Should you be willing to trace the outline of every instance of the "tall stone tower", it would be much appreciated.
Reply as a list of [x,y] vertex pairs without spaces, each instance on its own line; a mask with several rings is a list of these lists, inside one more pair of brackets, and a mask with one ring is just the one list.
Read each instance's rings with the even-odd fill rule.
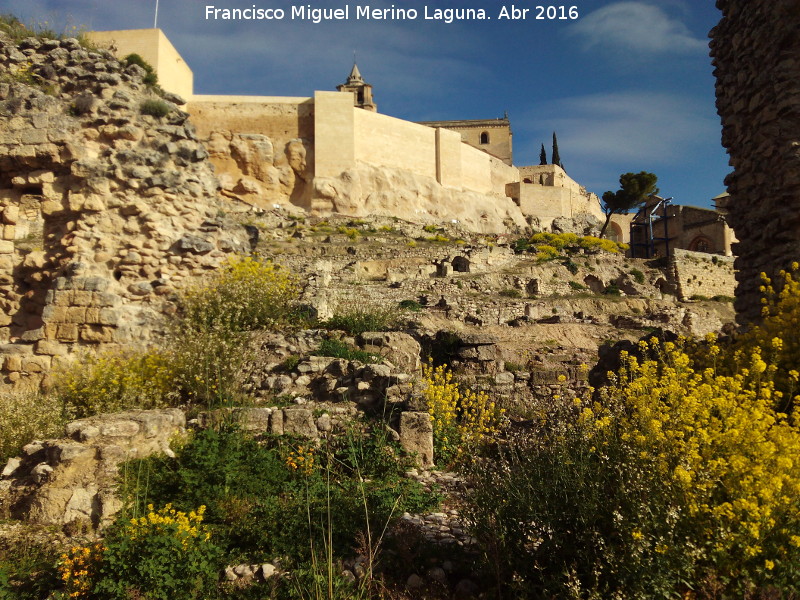
[[722,143],[727,148],[734,171],[725,180],[730,194],[729,219],[739,241],[735,247],[737,275],[736,307],[740,323],[758,319],[760,314],[760,273],[765,272],[772,277],[781,269],[800,259],[800,34],[800,0],[717,0],[716,5],[722,12],[722,21],[711,31],[711,46],[716,78],[717,108],[722,120]]
[[341,92],[352,92],[354,96],[354,105],[369,111],[377,112],[377,106],[373,100],[372,95],[372,86],[364,81],[355,61],[350,74],[345,83],[337,86],[337,90]]

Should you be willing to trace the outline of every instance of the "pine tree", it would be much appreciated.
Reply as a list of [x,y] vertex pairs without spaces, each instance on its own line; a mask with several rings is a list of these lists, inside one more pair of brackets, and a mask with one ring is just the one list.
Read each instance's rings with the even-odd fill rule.
[[553,134],[553,143],[551,159],[552,163],[559,166],[563,169],[563,165],[561,162],[558,146],[557,137],[555,131]]
[[547,158],[545,149],[544,144],[541,145],[540,158],[540,165],[546,165],[547,163]]

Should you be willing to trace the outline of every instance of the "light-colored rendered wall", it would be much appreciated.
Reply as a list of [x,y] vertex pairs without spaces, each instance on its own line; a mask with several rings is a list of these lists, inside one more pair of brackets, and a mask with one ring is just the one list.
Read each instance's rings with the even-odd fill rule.
[[133,53],[139,54],[142,58],[154,67],[158,76],[159,85],[165,90],[178,94],[187,100],[191,99],[193,92],[193,73],[186,63],[164,34],[160,29],[140,29],[134,30],[99,31],[87,32],[86,36],[92,42],[100,46],[106,46],[113,45],[116,49],[116,56],[122,58]]
[[269,136],[276,146],[282,148],[289,140],[299,138],[312,139],[314,135],[314,104],[312,98],[294,97],[234,96],[214,96],[196,95],[186,107],[201,139],[207,139],[211,133],[218,131],[237,133],[254,133]]
[[458,188],[462,187],[461,150],[462,145],[461,136],[456,132],[441,128],[436,128],[437,176],[437,180],[442,186],[452,188]]
[[[350,94],[341,94],[347,97],[354,117],[355,129],[355,159],[374,166],[390,167],[408,170],[421,175],[436,178],[436,133],[435,129],[384,115],[367,111],[352,107]],[[317,144],[320,145],[319,131],[317,131]],[[317,109],[318,116],[321,112],[318,104]]]
[[505,187],[508,182],[517,182],[520,180],[518,168],[507,164],[503,161],[493,157],[489,157],[491,177],[491,184],[493,193],[503,196],[505,195]]
[[[461,134],[463,141],[475,147],[487,152],[493,156],[510,163],[512,159],[512,140],[510,127],[506,125],[501,125],[495,126],[488,125],[480,127],[453,127],[452,130],[457,131]],[[489,144],[480,144],[481,134],[485,132],[489,135]]]
[[487,194],[493,192],[492,180],[491,157],[485,153],[466,144],[462,144],[461,151],[462,186],[480,193]]
[[[341,173],[355,165],[357,154],[356,140],[358,135],[356,118],[358,113],[375,117],[382,116],[353,107],[352,93],[347,92],[333,92],[315,91],[314,103],[315,177],[338,177]],[[434,157],[430,156],[430,162],[435,173]]]
[[572,217],[582,213],[587,213],[604,220],[604,216],[595,195],[578,192],[566,187],[552,186],[543,186],[538,184],[520,183],[506,185],[506,194],[510,197],[515,198],[522,211],[526,216],[545,217],[557,217],[561,216]]
[[582,186],[568,176],[566,172],[558,165],[549,164],[547,165],[524,166],[519,168],[521,180],[530,179],[531,183],[554,187],[561,187],[566,188],[578,193],[583,191]]

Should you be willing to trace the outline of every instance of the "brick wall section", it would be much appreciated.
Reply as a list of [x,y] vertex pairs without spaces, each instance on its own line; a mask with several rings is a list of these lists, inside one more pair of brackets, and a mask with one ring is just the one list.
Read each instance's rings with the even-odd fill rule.
[[800,3],[796,0],[717,0],[716,6],[722,10],[722,20],[711,32],[711,45],[716,77],[717,107],[723,124],[722,143],[728,150],[734,171],[726,180],[731,197],[730,220],[740,242],[735,248],[738,285],[736,305],[739,320],[745,322],[759,317],[759,273],[763,271],[772,274],[800,257],[800,59],[800,37],[796,34],[800,19]]

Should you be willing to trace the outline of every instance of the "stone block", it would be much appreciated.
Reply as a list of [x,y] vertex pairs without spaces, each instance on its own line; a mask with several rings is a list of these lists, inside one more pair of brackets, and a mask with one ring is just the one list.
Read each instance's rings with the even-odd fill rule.
[[16,235],[16,225],[3,225],[3,240],[14,240]]
[[65,323],[59,325],[56,337],[62,341],[77,341],[78,337],[78,325],[73,323]]
[[426,412],[407,412],[400,414],[400,443],[403,449],[411,455],[416,456],[417,465],[422,468],[428,468],[434,465],[433,444],[433,428],[430,415]]
[[105,326],[91,325],[84,325],[80,327],[80,340],[91,343],[108,343],[114,341],[114,328]]
[[288,408],[283,410],[283,430],[284,434],[290,434],[314,439],[318,439],[318,432],[314,420],[312,411],[308,409],[296,408]]
[[53,356],[65,356],[68,352],[68,348],[62,344],[46,339],[44,339],[37,342],[35,351],[37,354]]
[[12,254],[15,250],[13,241],[5,240],[0,240],[0,254]]
[[50,367],[50,357],[48,356],[41,355],[27,358],[22,360],[22,367],[21,371],[31,373],[43,373],[48,371]]

